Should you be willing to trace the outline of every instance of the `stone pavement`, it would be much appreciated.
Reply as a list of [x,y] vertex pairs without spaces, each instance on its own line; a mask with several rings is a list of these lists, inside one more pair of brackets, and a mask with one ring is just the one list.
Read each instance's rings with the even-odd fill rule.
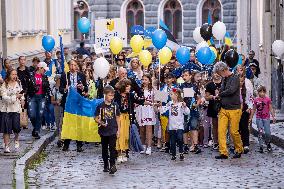
[[[14,145],[14,139],[13,141],[14,136],[12,134],[11,137],[11,141],[10,148],[12,153],[8,154],[4,154],[2,134],[1,133],[0,148],[0,188],[2,189],[3,188],[7,189],[12,188],[13,184],[13,178],[15,162],[18,158],[22,157],[29,149],[31,149],[35,140],[33,139],[31,135],[32,131],[32,126],[29,126],[29,129],[22,130],[20,133],[20,147],[21,148],[16,151],[15,152]],[[41,135],[43,135],[47,133],[47,131],[43,131],[42,130]]]
[[284,153],[282,149],[273,145],[273,152],[261,154],[257,152],[257,142],[255,137],[251,137],[251,151],[240,159],[216,160],[214,158],[218,153],[209,148],[203,149],[202,153],[197,155],[193,154],[185,155],[185,162],[175,161],[171,161],[169,155],[161,152],[155,152],[150,156],[138,154],[130,154],[130,158],[128,162],[118,166],[118,172],[113,176],[102,172],[102,163],[100,155],[100,148],[90,144],[84,146],[85,151],[82,153],[75,152],[76,146],[74,141],[69,152],[64,152],[57,148],[55,142],[49,145],[46,150],[48,157],[40,166],[33,170],[29,170],[29,181],[28,179],[29,188],[112,188],[161,188],[165,189],[170,188],[284,188],[283,172],[284,162]]

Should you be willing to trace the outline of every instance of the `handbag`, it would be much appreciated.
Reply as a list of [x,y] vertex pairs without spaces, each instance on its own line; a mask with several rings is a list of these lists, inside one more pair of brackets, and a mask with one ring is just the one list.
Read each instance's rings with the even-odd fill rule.
[[20,113],[20,125],[22,128],[27,129],[28,127],[28,119],[27,110],[26,109],[22,109]]

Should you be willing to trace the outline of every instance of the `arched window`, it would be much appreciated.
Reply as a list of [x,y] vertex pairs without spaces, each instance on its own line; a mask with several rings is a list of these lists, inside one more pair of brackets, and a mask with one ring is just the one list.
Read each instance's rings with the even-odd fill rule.
[[179,43],[182,39],[182,9],[180,3],[176,0],[170,0],[165,4],[164,9],[164,21],[175,38]]
[[[83,39],[83,35],[80,32],[77,26],[77,24],[78,20],[82,17],[84,17],[88,18],[88,16],[89,8],[85,1],[79,0],[78,0],[74,2],[74,39],[77,40],[75,39],[79,40]],[[90,34],[85,34],[85,38],[88,38],[88,35]]]
[[221,21],[221,5],[219,1],[217,0],[206,0],[203,5],[202,10],[202,24],[207,23],[208,21],[208,14],[210,10],[210,12],[212,21],[212,25],[213,24],[218,21]]
[[128,40],[130,40],[131,36],[130,31],[132,26],[136,25],[140,25],[144,27],[144,11],[143,6],[140,1],[136,0],[132,0],[132,1],[128,3],[126,10],[126,16],[127,26]]

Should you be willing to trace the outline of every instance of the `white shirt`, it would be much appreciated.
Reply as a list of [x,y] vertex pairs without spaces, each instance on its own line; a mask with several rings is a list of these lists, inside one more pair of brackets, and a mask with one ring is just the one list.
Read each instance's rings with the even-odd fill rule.
[[180,129],[184,130],[184,115],[189,115],[190,113],[190,109],[187,107],[183,107],[181,102],[174,104],[171,100],[167,105],[162,107],[161,112],[162,113],[164,113],[169,110],[169,122],[168,124],[169,130],[176,130]]
[[77,86],[77,72],[73,73],[70,72],[70,79],[71,87],[76,88]]

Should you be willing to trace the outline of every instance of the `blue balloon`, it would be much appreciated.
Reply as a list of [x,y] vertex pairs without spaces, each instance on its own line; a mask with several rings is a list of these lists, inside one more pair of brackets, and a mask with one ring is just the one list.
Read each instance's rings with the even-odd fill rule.
[[238,62],[237,65],[242,65],[242,56],[239,54]]
[[216,56],[214,52],[210,49],[211,51],[211,57],[208,63],[209,64],[213,64],[216,59]]
[[196,55],[197,58],[199,62],[206,65],[209,64],[209,61],[212,55],[211,50],[209,47],[203,47],[199,49]]
[[158,29],[156,30],[155,30],[152,36],[152,42],[154,46],[158,49],[162,49],[166,44],[167,40],[167,36],[165,32],[163,30],[159,29]]
[[90,22],[88,18],[84,17],[83,17],[79,19],[77,25],[80,32],[84,34],[89,32],[90,26]]
[[45,50],[49,52],[52,51],[55,45],[55,41],[53,37],[49,35],[45,35],[47,36],[43,36],[42,41],[42,45]]
[[153,34],[156,29],[155,27],[147,27],[144,32],[145,37],[148,38],[152,38]]
[[144,35],[144,27],[140,25],[135,25],[131,27],[130,33],[134,35]]
[[190,52],[188,48],[186,47],[180,47],[177,51],[176,53],[176,57],[178,61],[181,65],[185,65],[190,59]]

